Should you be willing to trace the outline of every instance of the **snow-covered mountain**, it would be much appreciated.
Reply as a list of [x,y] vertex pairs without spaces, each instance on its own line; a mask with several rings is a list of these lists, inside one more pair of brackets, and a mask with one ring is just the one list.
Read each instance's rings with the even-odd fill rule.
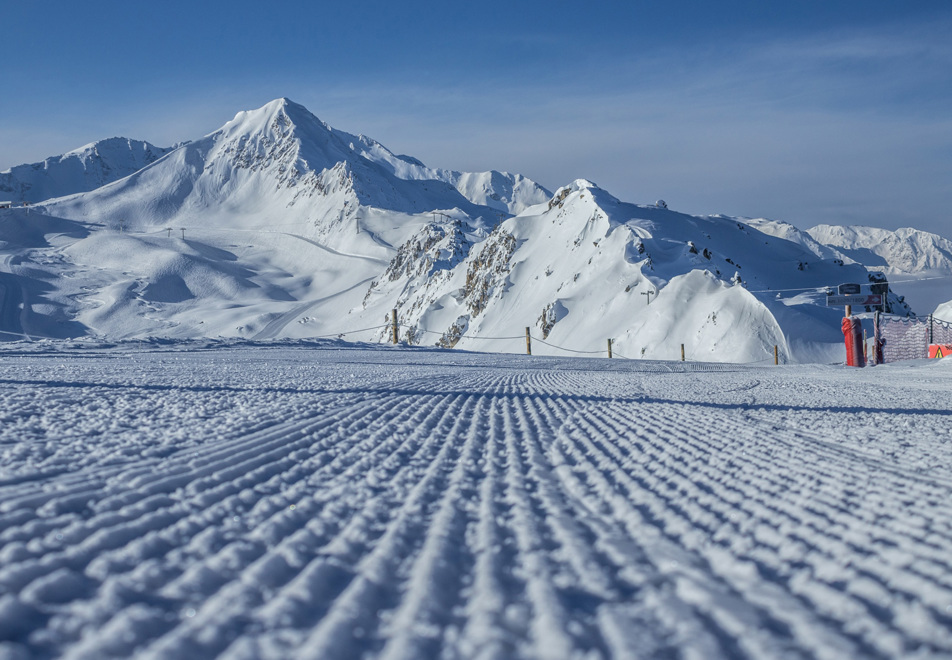
[[[870,282],[870,274],[859,265],[817,257],[800,244],[763,233],[738,220],[722,216],[694,217],[663,208],[623,203],[590,182],[581,180],[559,190],[549,203],[533,207],[501,224],[488,238],[472,248],[466,257],[465,235],[460,227],[427,227],[401,247],[386,273],[370,286],[362,306],[382,310],[378,297],[400,309],[414,339],[444,345],[480,349],[487,337],[511,336],[526,326],[552,344],[597,352],[612,337],[618,353],[629,357],[674,358],[682,343],[691,359],[716,360],[725,355],[748,362],[768,358],[773,345],[782,346],[785,356],[818,356],[817,343],[838,343],[841,311],[822,307],[827,286],[843,281]],[[891,304],[906,311],[893,297]]]
[[916,275],[936,273],[952,274],[952,241],[936,234],[912,228],[904,228],[893,230],[863,226],[819,225],[807,230],[802,230],[786,222],[760,218],[755,219],[741,218],[743,222],[765,233],[798,243],[821,259],[839,259],[847,263],[858,263],[870,270],[878,271],[888,275]]
[[[8,320],[14,317],[44,333],[65,334],[62,324],[48,322],[53,317],[81,318],[90,330],[107,334],[206,333],[261,331],[256,317],[272,318],[275,303],[326,297],[369,282],[385,268],[397,245],[432,219],[462,221],[475,240],[510,213],[547,199],[551,193],[523,176],[498,172],[470,173],[430,169],[415,159],[394,154],[372,139],[335,130],[289,99],[278,99],[254,111],[242,112],[216,132],[181,146],[129,176],[89,192],[58,198],[30,211],[15,209],[7,211],[9,248],[21,250],[8,262],[9,270],[25,272],[23,250],[55,250],[59,269],[55,291],[41,285],[32,277],[21,277],[11,291],[45,299],[45,317],[7,310]],[[85,238],[56,248],[32,228],[45,224],[61,228],[70,221],[73,229],[60,234]],[[191,320],[198,308],[204,316],[225,315],[225,324]],[[224,311],[259,307],[257,315]],[[53,268],[52,257],[43,255],[44,266]],[[267,335],[281,330],[268,323]]]
[[[128,176],[93,190],[48,201],[37,208],[4,210],[0,227],[0,319],[6,332],[42,335],[305,337],[342,333],[352,339],[385,340],[390,309],[397,308],[404,335],[413,343],[513,352],[524,350],[524,327],[540,340],[533,352],[563,354],[565,349],[603,353],[610,337],[619,356],[677,358],[682,343],[689,360],[768,361],[778,344],[785,360],[836,360],[842,352],[838,310],[824,307],[826,287],[845,281],[869,282],[868,270],[805,235],[777,236],[760,231],[754,222],[721,216],[693,217],[664,208],[624,203],[584,179],[551,193],[524,177],[499,172],[467,173],[429,168],[410,156],[396,155],[374,140],[334,129],[291,100],[278,99],[259,109],[240,113],[216,132],[183,145]],[[894,297],[889,302],[898,311],[908,311]]]
[[147,142],[119,137],[114,137],[89,144],[62,155],[48,158],[41,162],[16,166],[0,173],[0,199],[12,201],[16,204],[41,202],[48,199],[90,191],[130,175],[162,157],[174,149],[158,147]]
[[806,231],[810,236],[820,243],[835,248],[843,254],[871,269],[894,275],[930,273],[952,274],[952,241],[935,234],[911,228],[901,228],[894,231],[872,227],[819,225]]
[[548,198],[548,191],[523,177],[497,172],[470,174],[429,169],[413,158],[395,155],[376,141],[333,129],[296,103],[280,98],[256,110],[241,113],[217,131],[185,145],[129,177],[87,194],[57,202],[55,213],[77,219],[96,218],[111,227],[123,222],[128,228],[146,230],[172,225],[190,227],[229,227],[294,226],[302,233],[341,245],[341,234],[357,234],[362,229],[375,232],[373,217],[381,211],[409,216],[435,212],[466,218],[474,228],[493,226],[500,218]]

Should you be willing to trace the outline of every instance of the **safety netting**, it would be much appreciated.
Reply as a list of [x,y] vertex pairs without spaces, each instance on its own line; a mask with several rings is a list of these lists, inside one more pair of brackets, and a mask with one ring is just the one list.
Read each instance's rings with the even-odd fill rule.
[[882,351],[883,361],[887,363],[900,360],[925,358],[929,357],[929,344],[952,344],[952,324],[930,316],[924,317],[904,317],[884,314],[878,317],[880,342],[882,342]]

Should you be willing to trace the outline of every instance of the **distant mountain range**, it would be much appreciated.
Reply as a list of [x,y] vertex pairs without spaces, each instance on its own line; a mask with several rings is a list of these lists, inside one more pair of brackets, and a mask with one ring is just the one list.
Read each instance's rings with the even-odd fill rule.
[[[807,230],[800,230],[787,223],[760,219],[755,220],[745,219],[746,222],[766,233],[799,243],[819,257],[826,259],[837,259],[846,263],[858,263],[871,271],[883,273],[892,283],[892,288],[920,314],[928,314],[952,298],[952,241],[935,234],[911,228],[892,230],[862,226],[840,226],[820,225]],[[945,310],[943,315],[952,321],[952,316]]]
[[815,240],[836,249],[849,258],[870,268],[892,275],[911,275],[930,273],[952,274],[952,242],[938,235],[910,228],[903,228],[893,231],[871,227],[819,225],[807,231]]
[[819,225],[807,230],[801,230],[787,223],[761,219],[744,219],[746,223],[765,233],[799,243],[819,257],[825,259],[839,259],[849,263],[859,263],[869,269],[892,275],[952,274],[952,241],[935,234],[911,228],[892,230],[862,226],[841,226]]
[[59,156],[48,158],[42,162],[17,166],[0,173],[0,199],[18,204],[40,202],[51,198],[89,191],[131,175],[169,153],[174,148],[160,148],[147,142],[116,137],[93,143]]
[[[47,336],[305,337],[343,334],[349,339],[384,341],[390,310],[396,308],[410,342],[482,350],[523,351],[525,326],[542,342],[533,352],[604,351],[608,337],[624,357],[676,358],[683,343],[689,359],[744,361],[771,360],[774,344],[791,360],[836,360],[842,350],[838,309],[824,307],[826,288],[847,281],[865,283],[888,276],[952,268],[952,245],[940,237],[913,230],[819,227],[805,232],[777,221],[683,214],[660,206],[623,203],[591,182],[580,179],[552,193],[524,176],[499,172],[466,173],[427,167],[417,159],[392,153],[377,141],[331,128],[298,104],[280,98],[256,110],[241,113],[214,133],[169,149],[116,137],[41,163],[0,172],[0,197],[35,205],[0,212],[0,332]],[[910,313],[894,294],[888,302],[894,312]]]

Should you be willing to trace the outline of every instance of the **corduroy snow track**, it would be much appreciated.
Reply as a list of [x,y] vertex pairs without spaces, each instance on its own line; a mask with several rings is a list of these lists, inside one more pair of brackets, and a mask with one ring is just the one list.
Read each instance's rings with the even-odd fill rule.
[[0,357],[0,658],[827,658],[941,658],[952,653],[952,418],[947,401],[952,372],[942,361],[853,370],[824,366],[773,367],[471,354],[466,352],[290,341],[150,344],[5,344]]

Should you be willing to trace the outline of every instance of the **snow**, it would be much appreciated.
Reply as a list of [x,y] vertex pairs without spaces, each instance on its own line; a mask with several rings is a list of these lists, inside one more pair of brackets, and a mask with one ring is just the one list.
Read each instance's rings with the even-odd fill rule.
[[316,341],[180,341],[110,342],[88,339],[66,342],[5,343],[0,352],[0,658],[406,658],[451,657],[937,658],[952,655],[952,446],[948,403],[950,360],[912,362],[863,370],[824,366],[744,366],[697,362],[535,357]]

